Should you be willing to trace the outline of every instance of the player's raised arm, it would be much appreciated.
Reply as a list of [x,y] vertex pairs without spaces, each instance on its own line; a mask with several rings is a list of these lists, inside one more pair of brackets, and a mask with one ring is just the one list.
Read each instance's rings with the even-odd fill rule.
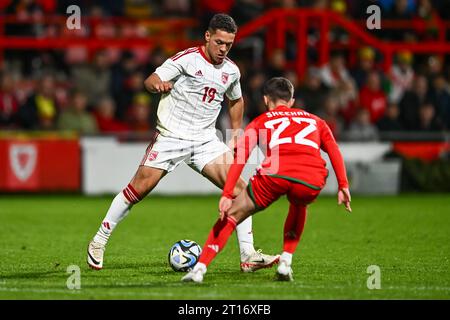
[[233,164],[232,164],[228,173],[225,185],[223,189],[222,196],[232,199],[233,197],[233,191],[247,161],[252,151],[258,143],[258,132],[255,127],[252,121],[245,130],[244,134],[237,140],[237,144],[236,151]]
[[235,149],[238,137],[239,131],[242,127],[244,108],[244,101],[242,97],[238,99],[229,101],[229,111],[231,128],[233,131],[232,136],[229,142],[229,146],[232,150]]
[[342,155],[329,127],[322,119],[319,123],[320,128],[321,142],[321,148],[328,154],[337,179],[339,189],[338,194],[338,204],[344,204],[347,211],[351,212],[352,210],[350,205],[351,199],[345,165]]

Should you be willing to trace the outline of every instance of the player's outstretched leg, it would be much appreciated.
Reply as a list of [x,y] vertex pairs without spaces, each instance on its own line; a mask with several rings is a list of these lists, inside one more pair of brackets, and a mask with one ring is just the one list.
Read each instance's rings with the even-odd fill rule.
[[103,268],[104,253],[106,248],[107,243],[113,231],[116,227],[118,223],[126,217],[133,205],[137,203],[155,187],[163,175],[164,171],[159,169],[148,167],[140,166],[136,174],[128,186],[118,194],[116,196],[113,200],[108,211],[97,232],[89,244],[87,250],[87,263],[92,269],[99,270]]
[[[253,272],[260,269],[272,267],[274,264],[278,263],[279,255],[271,255],[263,254],[260,250],[256,251],[254,247],[254,242],[252,226],[252,217],[250,216],[239,224],[236,229],[236,233],[240,251],[240,269],[244,272]],[[221,188],[224,186],[230,165],[235,160],[231,152],[226,152],[221,155],[209,163],[203,168],[202,173],[205,176],[216,185]],[[237,183],[234,192],[235,196],[239,195],[241,191],[246,192],[245,189],[247,184],[241,177]]]
[[283,252],[280,258],[279,265],[276,272],[276,279],[280,281],[293,281],[293,272],[291,267],[292,261],[292,256],[296,249],[299,242],[304,229],[304,227],[306,220],[306,206],[300,205],[295,205],[291,203],[290,206],[288,215],[285,222],[284,229],[284,235]]
[[208,266],[220,251],[223,249],[232,233],[236,229],[236,225],[241,223],[255,211],[255,206],[247,193],[248,192],[242,192],[236,198],[227,214],[223,219],[219,218],[216,222],[209,234],[198,262],[192,271],[182,278],[182,281],[187,281],[202,282]]
[[207,270],[207,267],[215,257],[223,248],[231,235],[236,228],[236,219],[230,216],[225,218],[222,220],[219,218],[210,232],[198,262],[194,267],[187,275],[182,278],[182,281],[189,282],[189,281],[198,282],[203,282],[203,277]]

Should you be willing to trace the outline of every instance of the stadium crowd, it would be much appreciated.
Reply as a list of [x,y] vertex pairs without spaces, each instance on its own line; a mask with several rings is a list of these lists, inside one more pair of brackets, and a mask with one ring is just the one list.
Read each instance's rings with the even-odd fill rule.
[[[247,51],[237,46],[231,50],[230,57],[239,65],[242,75],[241,82],[246,107],[245,118],[247,123],[263,111],[261,87],[265,80],[274,76],[284,76],[291,80],[296,89],[296,106],[317,114],[326,120],[338,140],[367,141],[378,140],[382,132],[441,132],[450,130],[450,66],[448,56],[428,55],[415,55],[407,51],[397,52],[392,69],[384,73],[381,67],[382,57],[374,48],[363,46],[358,49],[357,62],[351,66],[346,51],[333,51],[328,63],[317,68],[312,62],[303,80],[288,67],[291,50],[275,50],[271,57],[265,57],[259,61],[250,57]],[[5,130],[74,130],[82,134],[91,134],[125,132],[147,132],[154,127],[159,96],[146,92],[143,84],[146,77],[173,53],[161,46],[150,51],[134,50],[115,51],[111,50],[97,50],[90,59],[76,48],[64,50],[5,50],[4,62],[0,67],[0,129]],[[193,36],[201,39],[206,23],[215,12],[228,12],[240,26],[259,16],[272,7],[294,8],[299,7],[327,8],[356,19],[367,17],[365,10],[369,4],[378,4],[382,9],[383,18],[402,20],[416,18],[432,20],[450,20],[450,1],[412,0],[347,1],[341,0],[284,0],[280,1],[236,0],[211,1],[201,0],[170,0],[160,1],[138,0],[106,1],[78,1],[91,16],[120,16],[138,18],[167,17],[196,17],[200,23]],[[19,17],[42,17],[47,14],[66,14],[66,8],[77,1],[31,0],[13,0],[2,3],[1,12]],[[416,30],[381,30],[377,36],[386,39],[409,42],[436,39],[432,22],[429,28],[421,33]],[[30,24],[5,26],[5,34],[18,36],[29,35],[39,37],[56,31],[41,23]],[[218,125],[221,129],[228,127],[225,107],[218,121]],[[333,29],[333,36],[345,38],[345,32]],[[106,34],[115,32],[106,26],[102,31]],[[315,30],[308,30],[308,37],[313,39]],[[314,51],[309,59],[314,61]]]

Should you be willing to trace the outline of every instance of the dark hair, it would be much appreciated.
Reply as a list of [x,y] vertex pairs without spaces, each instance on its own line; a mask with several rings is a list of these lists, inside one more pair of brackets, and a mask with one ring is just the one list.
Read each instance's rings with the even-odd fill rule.
[[288,79],[281,77],[274,77],[267,81],[264,85],[263,90],[263,94],[273,101],[279,100],[290,101],[293,97],[294,92],[294,88],[292,84]]
[[237,31],[237,26],[235,22],[232,17],[226,14],[220,13],[219,14],[215,14],[210,21],[208,29],[210,32],[214,32],[219,29],[227,32],[235,34]]

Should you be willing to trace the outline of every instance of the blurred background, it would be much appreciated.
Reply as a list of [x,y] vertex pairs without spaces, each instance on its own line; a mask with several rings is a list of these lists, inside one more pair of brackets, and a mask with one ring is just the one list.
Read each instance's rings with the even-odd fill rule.
[[[159,96],[148,93],[143,86],[144,79],[170,56],[181,50],[201,44],[210,18],[217,12],[229,13],[236,21],[239,29],[235,44],[229,55],[241,70],[241,81],[245,102],[245,124],[264,111],[261,88],[265,80],[274,76],[283,76],[291,80],[295,87],[296,106],[316,114],[326,120],[342,148],[354,189],[362,193],[395,194],[405,191],[450,191],[450,0],[223,0],[219,1],[195,0],[120,0],[110,1],[2,0],[0,8],[0,191],[82,191],[88,194],[116,192],[128,181],[142,155],[155,123]],[[181,169],[180,177],[187,182],[182,186],[168,177],[159,190],[163,192],[215,192],[214,187]],[[78,5],[81,10],[81,29],[69,30],[66,25],[69,5]],[[377,4],[381,13],[381,28],[372,30],[367,28],[367,7]],[[226,102],[216,125],[222,131],[229,127]],[[331,175],[327,187],[331,192],[335,186]]]

